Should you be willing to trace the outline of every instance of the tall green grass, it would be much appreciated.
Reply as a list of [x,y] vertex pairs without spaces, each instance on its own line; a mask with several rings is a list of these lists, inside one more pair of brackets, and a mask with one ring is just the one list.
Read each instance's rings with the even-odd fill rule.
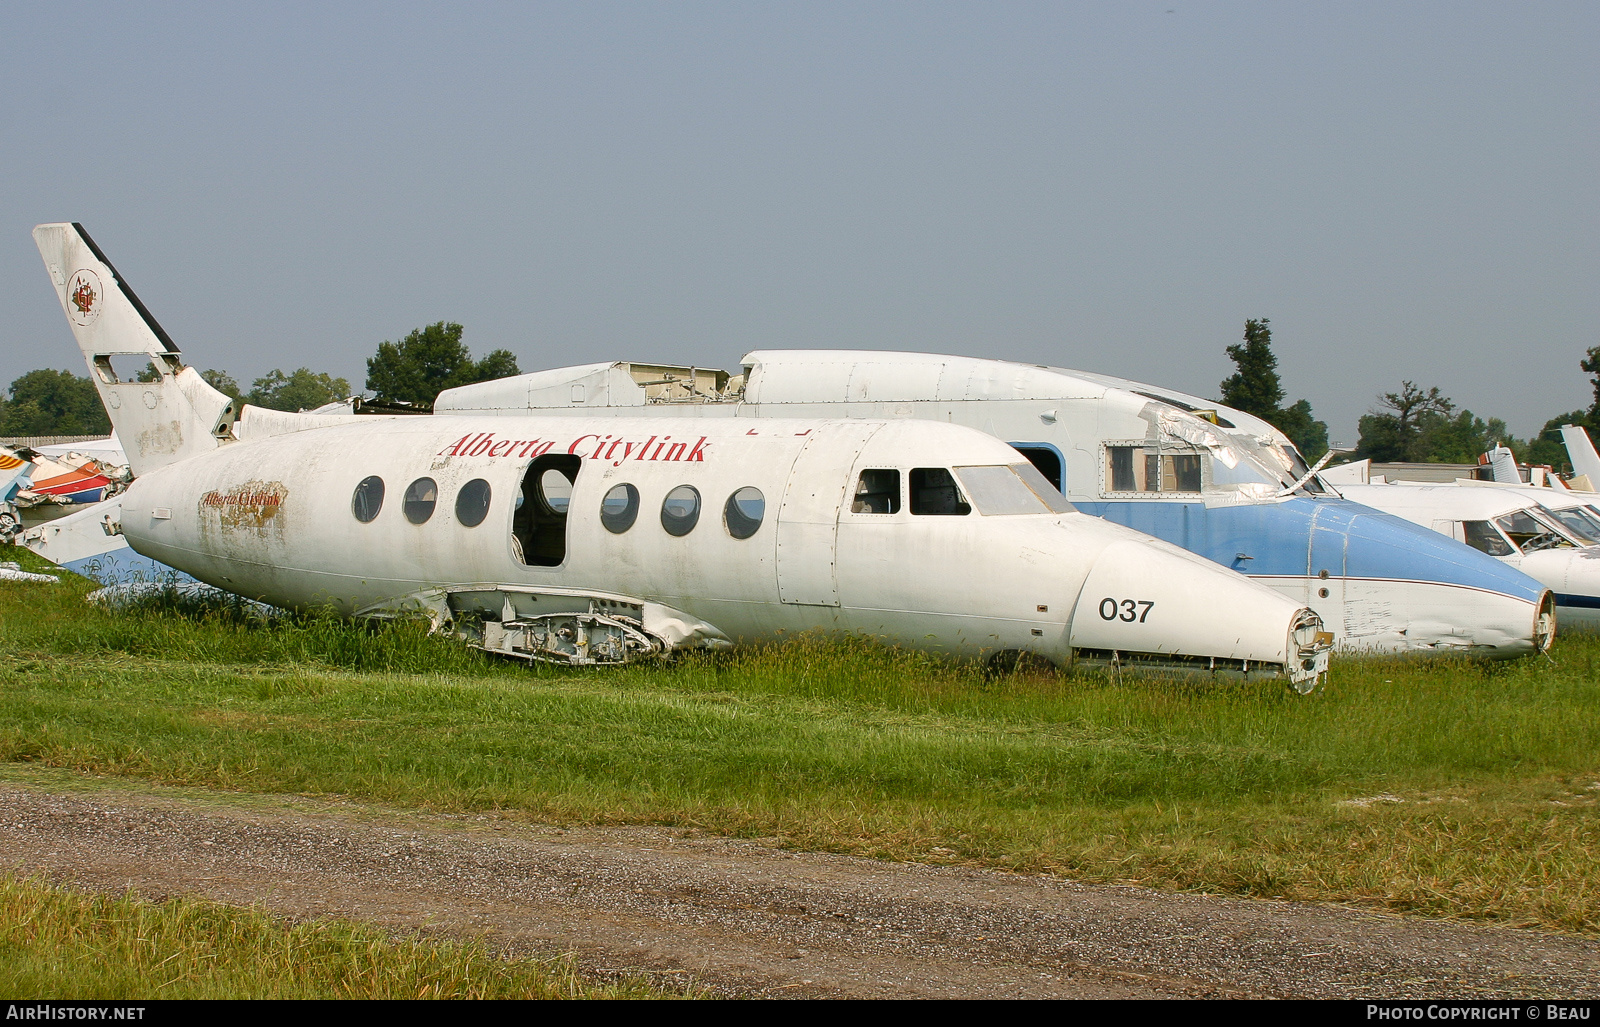
[[573,670],[499,662],[409,625],[364,626],[316,616],[255,620],[221,608],[161,606],[117,613],[85,609],[68,581],[58,587],[0,584],[0,759],[239,791],[335,794],[423,809],[489,811],[506,819],[674,825],[894,858],[996,866],[1166,887],[1338,901],[1587,932],[1599,931],[1600,694],[1594,671],[1600,640],[1563,638],[1552,657],[1501,663],[1340,659],[1322,691],[1303,697],[1274,682],[1189,682],[1087,673],[986,678],[977,668],[853,639],[802,636],[787,643],[610,670]]

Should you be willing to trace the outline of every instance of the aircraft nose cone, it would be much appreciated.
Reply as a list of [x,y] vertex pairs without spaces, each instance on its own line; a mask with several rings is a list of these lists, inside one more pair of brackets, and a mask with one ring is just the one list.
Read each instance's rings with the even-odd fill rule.
[[1343,608],[1339,625],[1342,648],[1351,651],[1409,651],[1423,653],[1471,653],[1503,658],[1530,654],[1548,648],[1550,633],[1539,628],[1539,612],[1545,591],[1536,574],[1462,544],[1446,534],[1384,512],[1352,503],[1329,503],[1329,511],[1343,511],[1348,524],[1344,547]]
[[1327,652],[1333,641],[1315,612],[1252,580],[1170,546],[1152,541],[1118,540],[1101,552],[1085,581],[1071,620],[1071,643],[1074,649],[1092,655],[1111,653],[1175,664],[1196,664],[1233,671],[1276,668],[1292,680],[1314,680],[1327,668]]

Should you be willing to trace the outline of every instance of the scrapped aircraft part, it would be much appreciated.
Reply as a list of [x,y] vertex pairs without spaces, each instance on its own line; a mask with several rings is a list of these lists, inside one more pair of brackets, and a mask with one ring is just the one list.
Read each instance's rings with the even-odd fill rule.
[[18,564],[9,561],[0,564],[0,580],[55,583],[60,581],[58,577],[51,575],[26,572],[21,570]]
[[433,630],[450,630],[485,651],[526,660],[576,666],[612,666],[689,647],[726,648],[732,644],[714,625],[667,606],[625,596],[556,588],[536,588],[501,585],[476,585],[428,590],[360,611],[356,616],[388,618],[418,617],[429,621]]
[[1557,629],[1556,598],[1553,592],[1546,592],[1538,604],[1533,631],[1534,641],[1538,652],[1547,652],[1553,643]]
[[81,508],[65,516],[25,529],[16,540],[37,555],[64,569],[107,585],[131,582],[191,581],[190,576],[135,552],[121,533],[121,495],[94,505]]
[[634,623],[620,617],[573,613],[546,615],[509,623],[489,621],[482,623],[481,648],[494,653],[536,661],[570,665],[615,666],[640,658],[657,655],[664,651],[663,644],[647,635]]
[[1335,640],[1335,634],[1325,630],[1321,618],[1308,608],[1297,620],[1290,630],[1290,651],[1295,654],[1299,664],[1288,676],[1294,688],[1302,694],[1308,694],[1325,680]]

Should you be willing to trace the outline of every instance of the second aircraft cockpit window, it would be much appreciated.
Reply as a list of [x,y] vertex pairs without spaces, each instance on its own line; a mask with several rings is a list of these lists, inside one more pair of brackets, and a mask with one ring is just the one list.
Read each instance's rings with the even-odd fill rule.
[[861,472],[851,506],[852,513],[891,514],[898,513],[900,508],[900,471],[893,469],[866,469]]
[[1031,462],[1011,465],[979,465],[955,467],[954,472],[980,513],[987,516],[1070,512],[1073,508]]
[[1523,509],[1495,518],[1494,522],[1518,549],[1526,553],[1552,548],[1574,548],[1574,542],[1563,533],[1555,522],[1545,519],[1540,511]]
[[1547,513],[1566,528],[1569,534],[1590,545],[1600,544],[1600,520],[1580,506],[1561,510],[1546,510]]
[[949,470],[944,468],[916,468],[911,470],[909,478],[910,494],[910,507],[912,515],[968,515],[972,508],[966,501]]

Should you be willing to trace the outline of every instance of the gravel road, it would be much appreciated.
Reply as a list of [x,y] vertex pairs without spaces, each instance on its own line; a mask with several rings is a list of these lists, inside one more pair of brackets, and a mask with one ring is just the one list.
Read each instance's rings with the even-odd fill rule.
[[586,971],[645,974],[738,995],[877,998],[1432,997],[1600,997],[1600,941],[1391,917],[1342,908],[1161,893],[1132,888],[1081,885],[1049,877],[889,863],[827,854],[804,853],[656,828],[552,828],[482,818],[433,816],[279,798],[213,796],[167,790],[88,790],[0,784],[0,866],[89,889],[255,903],[292,918],[339,914],[384,925],[480,937],[502,952],[537,955],[572,951]]

